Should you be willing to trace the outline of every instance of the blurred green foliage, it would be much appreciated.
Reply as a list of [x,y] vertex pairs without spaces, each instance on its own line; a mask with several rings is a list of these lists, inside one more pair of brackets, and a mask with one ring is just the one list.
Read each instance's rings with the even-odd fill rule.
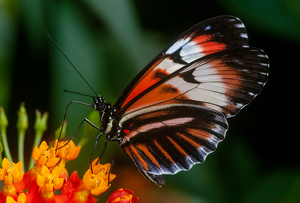
[[[262,41],[255,41],[257,46],[271,38],[299,44],[300,40],[300,3],[296,0],[263,1],[259,0],[195,1],[142,1],[120,0],[50,1],[2,0],[0,4],[0,106],[4,106],[9,117],[14,118],[20,102],[25,100],[30,122],[30,111],[34,113],[34,108],[49,112],[50,127],[48,131],[49,136],[61,123],[66,106],[70,101],[75,100],[92,103],[90,98],[62,92],[65,89],[92,95],[94,94],[62,55],[45,35],[46,30],[92,87],[108,101],[114,103],[132,78],[169,43],[177,36],[195,23],[215,15],[230,14],[241,18],[253,35],[260,33],[263,37]],[[158,188],[145,181],[148,198],[136,192],[135,196],[140,196],[140,202],[151,202],[161,191],[169,195],[170,203],[173,196],[178,197],[176,202],[300,202],[300,171],[297,157],[294,166],[270,168],[263,165],[262,161],[273,157],[265,154],[266,159],[251,145],[257,141],[249,142],[239,134],[261,127],[256,126],[238,131],[229,131],[225,142],[221,143],[217,151],[208,157],[207,161],[200,166],[195,166],[189,171],[166,177],[168,187]],[[93,109],[73,103],[68,110],[67,118],[68,124],[67,134],[72,135],[83,118],[88,116]],[[87,131],[91,134],[88,138],[89,144],[81,151],[79,165],[70,165],[82,175],[88,166],[91,152],[97,133],[85,126],[78,136],[83,136],[82,131]],[[253,120],[270,105],[262,99],[255,104],[264,106],[265,109],[245,111],[239,120],[234,120],[230,125],[250,125],[249,120]],[[125,153],[120,152],[116,161],[116,167],[121,168],[128,164],[134,173],[138,173]],[[110,161],[118,145],[110,143],[104,161]],[[272,136],[268,128],[258,132],[252,137]],[[99,125],[98,113],[94,113],[91,119]],[[104,139],[100,139],[96,155],[103,146]],[[266,50],[275,49],[270,44],[262,44]],[[139,191],[140,183],[136,183],[136,188],[127,188],[135,191]],[[158,198],[156,202],[167,202],[165,198]],[[283,155],[278,152],[273,152],[275,157]],[[116,187],[127,187],[125,184]],[[271,66],[271,72],[276,69]],[[266,138],[269,144],[270,138]]]

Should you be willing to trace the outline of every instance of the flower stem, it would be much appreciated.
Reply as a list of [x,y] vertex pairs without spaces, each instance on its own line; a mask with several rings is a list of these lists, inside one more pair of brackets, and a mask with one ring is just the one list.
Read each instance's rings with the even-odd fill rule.
[[[40,111],[36,110],[36,118],[34,126],[35,132],[35,136],[33,145],[33,149],[36,145],[38,147],[40,145],[42,138],[43,134],[47,128],[47,124],[48,114],[47,112],[42,115]],[[28,168],[30,170],[35,165],[33,157],[32,159],[31,157]]]
[[17,127],[18,131],[18,160],[22,162],[22,170],[24,173],[24,147],[25,133],[28,127],[28,117],[26,111],[24,102],[22,102],[18,113]]
[[23,173],[25,171],[24,168],[24,144],[25,136],[25,132],[23,133],[19,132],[18,135],[18,161],[21,161],[23,163],[22,165],[22,169]]
[[12,162],[12,158],[9,147],[7,139],[6,129],[8,124],[7,118],[5,114],[4,110],[1,106],[0,108],[0,132],[2,140],[3,147],[6,158],[11,162]]

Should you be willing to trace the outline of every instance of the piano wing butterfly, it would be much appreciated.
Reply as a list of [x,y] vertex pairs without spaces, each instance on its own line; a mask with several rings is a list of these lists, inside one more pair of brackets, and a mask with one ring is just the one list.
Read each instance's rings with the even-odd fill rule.
[[250,103],[260,92],[267,81],[269,68],[269,61],[267,56],[261,49],[249,47],[247,34],[245,26],[238,18],[231,16],[220,16],[203,21],[186,31],[164,50],[139,73],[126,88],[116,103],[112,106],[99,96],[94,98],[94,108],[99,111],[101,120],[101,132],[106,135],[108,140],[119,140],[120,145],[132,160],[138,169],[148,180],[161,186],[165,184],[163,174],[175,174],[181,171],[190,169],[193,165],[203,162],[209,154],[217,148],[217,144],[224,139],[228,127],[227,118],[234,116],[244,107]]

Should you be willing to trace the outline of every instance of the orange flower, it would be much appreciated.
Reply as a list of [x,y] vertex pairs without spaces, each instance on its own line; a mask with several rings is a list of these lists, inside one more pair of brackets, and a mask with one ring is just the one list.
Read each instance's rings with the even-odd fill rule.
[[107,202],[105,203],[135,203],[139,200],[138,199],[137,197],[134,197],[130,194],[134,194],[132,193],[134,192],[126,189],[121,188],[112,193]]
[[50,170],[45,166],[43,166],[41,171],[41,175],[38,175],[37,180],[37,185],[42,188],[45,187],[46,191],[49,192],[53,192],[54,189],[56,189],[56,190],[61,188],[63,184],[63,178],[58,178],[59,173],[59,169],[55,168],[54,168],[51,173]]
[[24,193],[21,193],[18,197],[17,201],[15,201],[12,197],[8,196],[6,200],[6,203],[25,203],[26,201],[26,197]]
[[58,140],[55,140],[54,146],[55,148],[57,147],[58,149],[57,154],[56,156],[61,158],[60,161],[56,167],[60,168],[60,175],[59,177],[65,178],[66,181],[68,177],[68,173],[65,167],[67,159],[68,160],[72,160],[76,158],[77,158],[81,149],[81,146],[76,147],[73,141],[72,140],[68,142],[68,143],[66,146],[67,141],[58,142]]
[[13,163],[12,164],[12,168],[10,162],[9,163],[8,159],[4,158],[2,164],[2,169],[0,169],[0,180],[5,180],[5,185],[11,185],[11,184],[20,182],[23,178],[24,173],[22,171],[22,162],[18,162],[17,164]]
[[[31,169],[24,174],[22,171],[23,162],[11,163],[8,159],[4,158],[2,162],[2,168],[0,168],[0,180],[4,181],[5,185],[0,192],[0,202],[17,203],[95,203],[97,200],[94,196],[98,195],[106,191],[110,187],[110,183],[116,176],[110,173],[111,164],[100,164],[97,159],[93,161],[93,163],[84,175],[83,179],[80,179],[76,171],[72,173],[70,178],[65,167],[66,163],[66,160],[72,160],[76,158],[80,152],[81,146],[76,147],[73,141],[65,142],[58,142],[56,139],[54,147],[49,147],[45,141],[42,142],[39,147],[35,147],[32,153],[33,163],[32,161]],[[122,189],[123,192],[115,192],[114,194],[115,198],[111,197],[109,201],[117,202],[124,201],[127,203],[132,203],[136,202],[137,198],[131,195],[131,191]],[[46,123],[44,120],[41,126],[37,129],[41,134],[46,128]],[[1,132],[6,132],[1,123],[0,125],[2,125]],[[60,190],[59,194],[54,193],[55,190]],[[3,115],[0,107],[0,116]],[[7,143],[4,148],[8,149]]]
[[23,178],[22,166],[22,162],[18,162],[17,164],[13,163],[12,162],[12,167],[8,159],[4,158],[2,164],[2,169],[0,169],[0,180],[4,180],[5,185],[0,193],[0,202],[4,202],[8,196],[10,196],[14,199],[18,198],[17,197],[17,193],[15,188],[13,184],[15,183],[19,183]]
[[[108,182],[108,177],[110,168],[110,164],[105,164],[103,165],[99,163],[97,163],[97,158],[93,163],[93,172],[89,168],[84,175],[83,180],[79,180],[77,173],[72,173],[69,183],[65,185],[62,189],[62,194],[66,195],[70,194],[70,199],[66,202],[71,203],[83,203],[87,202],[88,203],[92,203],[97,201],[93,196],[97,196],[102,193],[106,191],[110,186]],[[110,176],[110,181],[112,181],[116,176],[112,173]]]
[[55,166],[59,162],[60,158],[57,158],[55,154],[55,149],[53,148],[49,148],[48,144],[44,141],[43,141],[38,148],[35,146],[32,153],[32,157],[35,161],[36,165],[27,172],[24,175],[23,184],[22,188],[26,188],[30,185],[32,190],[37,191],[38,189],[38,185],[37,187],[36,180],[37,176],[41,174],[42,166],[46,166],[50,168]]
[[[76,159],[80,151],[81,147],[81,146],[76,147],[73,141],[71,139],[66,146],[64,146],[67,142],[68,141],[63,141],[58,143],[58,147],[59,148],[57,155],[57,156],[63,158],[61,159],[71,160]],[[54,146],[55,148],[57,145],[58,139],[57,141],[56,139]],[[62,147],[63,145],[64,147]]]
[[98,158],[94,160],[92,164],[92,170],[90,169],[84,174],[83,179],[84,184],[86,189],[90,190],[93,195],[98,195],[106,191],[110,186],[109,182],[110,182],[116,177],[114,174],[110,174],[110,181],[108,181],[108,179],[110,168],[110,164],[106,164],[102,165],[103,164],[98,163]]
[[44,200],[46,203],[55,199],[53,191],[61,188],[64,182],[64,179],[62,178],[58,178],[59,172],[59,168],[57,171],[55,167],[52,171],[52,172],[44,165],[42,168],[40,175],[37,176],[36,182],[37,184],[42,190],[40,196],[41,194],[41,200]]
[[57,164],[60,159],[56,157],[55,150],[54,148],[50,148],[49,150],[49,147],[45,141],[43,141],[38,148],[35,146],[33,151],[32,153],[32,157],[36,162],[37,165],[41,166],[45,165],[48,167],[53,167]]

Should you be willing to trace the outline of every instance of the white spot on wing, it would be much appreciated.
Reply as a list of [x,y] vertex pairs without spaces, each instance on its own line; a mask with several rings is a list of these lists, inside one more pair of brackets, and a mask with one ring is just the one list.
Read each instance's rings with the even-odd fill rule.
[[155,123],[147,124],[142,126],[137,130],[140,132],[144,132],[154,129],[162,127],[164,127],[164,126],[161,122],[157,122]]
[[206,90],[214,92],[217,92],[225,94],[226,92],[226,90],[223,84],[221,83],[203,83],[201,84],[196,88]]
[[184,78],[176,77],[174,78],[173,78],[165,82],[167,83],[164,84],[169,84],[173,86],[174,87],[175,87],[182,93],[186,92],[187,91],[192,88],[194,88],[199,84],[192,84],[187,82],[182,79]]
[[204,65],[198,67],[194,70],[192,74],[196,77],[197,76],[212,75],[216,75],[217,73],[215,69],[210,66],[212,65],[208,64],[204,64]]
[[239,35],[243,38],[248,38],[247,34],[246,33],[242,33]]
[[185,94],[190,98],[190,99],[198,101],[210,103],[215,104],[219,106],[226,106],[228,102],[227,96],[223,94],[218,92],[214,92],[209,90],[201,89],[200,89],[197,88],[192,90]]
[[187,43],[182,47],[182,50],[180,52],[180,56],[184,56],[197,53],[202,52],[203,50],[198,44],[192,41]]
[[192,63],[191,62],[200,58],[206,55],[202,53],[204,51],[200,45],[192,41],[191,41],[187,43],[182,47],[182,48],[180,52],[180,56],[182,57],[182,60],[188,63]]
[[251,96],[255,96],[255,94],[251,92],[249,92],[247,93]]
[[185,38],[187,39],[181,39],[174,43],[166,52],[167,54],[171,54],[175,52],[176,51],[190,40],[190,38]]
[[269,58],[265,55],[261,54],[257,54],[258,57],[265,58]]
[[187,55],[182,57],[182,60],[188,63],[190,63],[206,55],[202,53],[195,53],[197,54],[193,54]]
[[183,65],[178,63],[175,63],[171,60],[167,58],[166,58],[157,65],[157,68],[159,68],[166,71],[166,72],[170,74],[179,69],[182,67],[183,67]]
[[235,27],[240,28],[245,28],[244,24],[240,23],[241,24],[235,24]]
[[211,26],[209,25],[203,29],[206,31],[208,30],[211,29]]
[[179,124],[183,124],[191,121],[195,118],[191,118],[187,117],[185,118],[180,118],[172,119],[164,121],[162,122],[165,124],[169,126],[175,126]]

